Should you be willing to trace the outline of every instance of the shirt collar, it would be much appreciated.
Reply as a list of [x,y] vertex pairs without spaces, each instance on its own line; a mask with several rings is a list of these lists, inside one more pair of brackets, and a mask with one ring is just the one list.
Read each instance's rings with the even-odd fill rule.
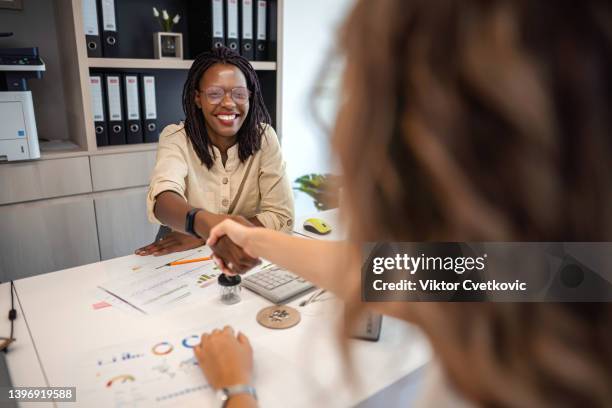
[[238,151],[238,143],[236,143],[229,148],[227,152],[228,158],[224,169],[222,162],[220,150],[215,146],[211,144],[211,153],[215,159],[214,160],[214,165],[218,167],[221,170],[228,172],[233,172],[237,168],[239,160]]

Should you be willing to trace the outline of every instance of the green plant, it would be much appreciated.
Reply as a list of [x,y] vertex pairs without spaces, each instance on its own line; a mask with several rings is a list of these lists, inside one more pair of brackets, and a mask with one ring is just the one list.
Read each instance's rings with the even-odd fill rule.
[[295,185],[293,188],[294,190],[301,191],[313,198],[315,206],[319,210],[325,210],[339,207],[338,206],[340,183],[340,177],[332,174],[309,174],[299,177],[294,181]]

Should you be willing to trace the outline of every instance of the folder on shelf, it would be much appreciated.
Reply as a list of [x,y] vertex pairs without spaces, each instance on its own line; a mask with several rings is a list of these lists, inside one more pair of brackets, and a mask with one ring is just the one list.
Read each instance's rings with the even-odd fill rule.
[[141,124],[141,120],[139,99],[139,86],[138,75],[134,74],[127,74],[123,76],[124,90],[125,121],[126,125],[126,139],[128,144],[144,143],[143,134]]
[[102,57],[102,50],[100,42],[100,37],[96,0],[82,0],[83,24],[86,39],[87,55],[89,57]]
[[108,115],[108,124],[109,144],[112,145],[126,144],[126,136],[122,109],[121,74],[105,74],[106,94],[106,103]]
[[140,81],[142,115],[144,139],[145,143],[157,142],[159,138],[159,132],[157,122],[157,108],[155,82],[155,76],[149,75],[141,74],[141,83]]
[[256,0],[255,21],[256,36],[255,45],[255,60],[262,61],[268,60],[268,40],[267,7],[268,5],[266,0]]
[[226,0],[226,30],[227,34],[226,41],[226,46],[234,51],[239,52],[239,34],[238,27],[239,29],[238,19],[239,13],[238,0]]
[[117,25],[116,20],[115,0],[99,0],[99,15],[101,16],[102,38],[102,48],[104,57],[117,57],[119,53],[119,42]]
[[105,146],[109,144],[105,115],[104,102],[104,95],[102,83],[102,77],[99,75],[91,75],[89,79],[92,109],[97,146]]
[[189,36],[191,43],[191,51],[194,57],[203,52],[225,45],[224,8],[224,0],[203,0],[201,1],[189,2],[188,16],[189,22]]
[[253,33],[253,0],[240,0],[240,8],[239,12],[240,18],[240,43],[241,55],[250,60],[254,60]]

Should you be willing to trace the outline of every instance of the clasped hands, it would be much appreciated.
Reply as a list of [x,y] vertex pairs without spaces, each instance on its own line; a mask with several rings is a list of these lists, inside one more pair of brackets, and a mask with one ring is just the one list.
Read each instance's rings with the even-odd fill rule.
[[[213,257],[216,262],[224,273],[229,274],[241,274],[245,273],[262,262],[259,259],[248,254],[241,245],[235,242],[227,235],[219,235],[214,233],[221,230],[214,226],[206,243],[209,245],[213,252]],[[241,216],[228,216],[227,219],[234,221],[242,226],[249,227],[255,226],[245,218]]]
[[[226,235],[208,243],[213,251],[213,256],[224,272],[232,274],[241,274],[246,272],[260,263],[259,259],[248,255],[242,248]],[[150,255],[159,256],[175,252],[183,251],[204,245],[207,241],[202,239],[176,231],[172,231],[162,239],[136,250],[135,253],[142,256]],[[208,217],[215,217],[214,222],[218,224],[226,220],[231,220],[245,227],[252,227],[256,226],[244,217],[232,215],[211,215]]]

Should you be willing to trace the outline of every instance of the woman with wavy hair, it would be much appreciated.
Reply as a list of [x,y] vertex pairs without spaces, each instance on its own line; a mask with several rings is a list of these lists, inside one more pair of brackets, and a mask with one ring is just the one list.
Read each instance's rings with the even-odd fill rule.
[[[210,242],[226,235],[253,257],[264,257],[343,297],[355,309],[369,307],[420,325],[432,344],[449,389],[466,402],[488,407],[612,407],[612,305],[608,303],[360,303],[360,244],[367,241],[611,241],[612,228],[612,4],[606,1],[448,0],[360,0],[341,31],[340,48],[346,59],[338,116],[331,141],[345,173],[346,212],[351,228],[349,243],[338,244],[288,237],[258,228],[250,229],[226,220],[212,230]],[[242,336],[236,340],[228,330],[205,335],[196,351],[205,375],[219,385],[250,379],[248,341]],[[236,343],[247,351],[233,359],[214,351]],[[232,407],[255,404],[245,396]],[[441,406],[441,401],[428,400],[425,406]],[[339,287],[352,277],[352,287]]]
[[[247,59],[225,47],[198,55],[190,68],[183,92],[184,123],[167,126],[160,135],[156,164],[152,174],[147,201],[147,211],[151,222],[163,224],[175,230],[157,241],[136,251],[140,255],[161,255],[203,245],[211,227],[227,217],[247,225],[255,225],[287,232],[291,230],[293,215],[293,196],[286,174],[279,143],[264,102],[257,74]],[[219,248],[236,268],[254,266],[254,260],[244,256],[243,252],[226,239]],[[192,211],[191,231],[186,231],[186,219]]]

